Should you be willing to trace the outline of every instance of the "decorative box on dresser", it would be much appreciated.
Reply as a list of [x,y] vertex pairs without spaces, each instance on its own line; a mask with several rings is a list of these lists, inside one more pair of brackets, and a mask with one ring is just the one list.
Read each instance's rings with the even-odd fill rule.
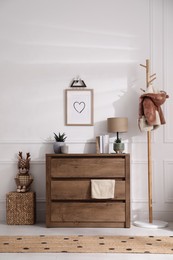
[[[130,154],[47,154],[46,157],[46,226],[49,227],[126,227],[126,228],[130,227]],[[93,199],[91,196],[91,179],[115,180],[115,194],[113,199]]]

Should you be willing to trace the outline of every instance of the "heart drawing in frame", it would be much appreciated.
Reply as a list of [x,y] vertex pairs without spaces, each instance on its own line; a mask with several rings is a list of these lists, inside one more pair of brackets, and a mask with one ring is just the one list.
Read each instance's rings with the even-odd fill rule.
[[77,101],[73,103],[73,106],[76,112],[81,113],[82,113],[82,112],[85,108],[86,107],[85,102],[81,101],[83,102],[77,102]]

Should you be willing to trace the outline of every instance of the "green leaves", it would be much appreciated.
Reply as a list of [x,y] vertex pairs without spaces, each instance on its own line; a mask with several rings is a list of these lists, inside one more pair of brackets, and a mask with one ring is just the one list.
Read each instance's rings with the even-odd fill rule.
[[54,132],[54,137],[56,142],[65,142],[65,139],[68,137],[64,134],[66,133],[62,133],[61,135],[60,131],[58,135],[55,133]]

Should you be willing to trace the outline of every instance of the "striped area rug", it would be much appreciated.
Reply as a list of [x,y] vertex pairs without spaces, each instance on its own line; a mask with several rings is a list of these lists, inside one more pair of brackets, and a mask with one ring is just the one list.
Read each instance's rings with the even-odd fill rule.
[[38,236],[0,236],[0,253],[51,253],[115,253],[134,253],[157,254],[173,254],[173,236],[122,236],[87,236],[83,235],[67,236],[55,236],[42,235]]

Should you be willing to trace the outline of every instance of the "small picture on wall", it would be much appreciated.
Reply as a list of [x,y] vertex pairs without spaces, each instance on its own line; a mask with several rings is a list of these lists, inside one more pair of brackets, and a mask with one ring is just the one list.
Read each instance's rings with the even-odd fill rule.
[[77,89],[67,89],[65,93],[66,97],[66,125],[73,126],[92,126],[93,124],[93,90],[91,89],[81,89],[83,90]]

